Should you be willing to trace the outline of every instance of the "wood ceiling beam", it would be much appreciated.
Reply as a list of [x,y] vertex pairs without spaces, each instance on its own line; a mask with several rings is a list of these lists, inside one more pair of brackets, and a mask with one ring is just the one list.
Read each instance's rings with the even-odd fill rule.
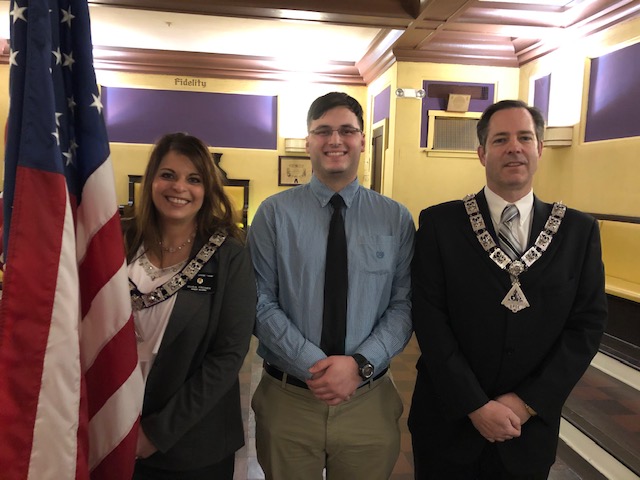
[[261,19],[296,20],[352,26],[405,29],[413,19],[407,9],[415,8],[410,0],[375,0],[325,1],[320,5],[315,0],[280,0],[275,8],[272,1],[223,0],[89,0],[89,5],[103,5],[112,7],[191,14]]
[[105,47],[94,47],[94,65],[96,69],[137,73],[204,77],[286,81],[305,76],[312,76],[314,82],[321,83],[355,85],[365,85],[363,78],[353,62],[329,62],[316,65],[312,71],[292,71],[289,66],[283,67],[280,60],[266,57],[175,51]]

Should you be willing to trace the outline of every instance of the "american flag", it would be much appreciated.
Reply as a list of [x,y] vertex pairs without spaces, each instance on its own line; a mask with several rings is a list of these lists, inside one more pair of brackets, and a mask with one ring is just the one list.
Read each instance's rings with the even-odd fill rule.
[[11,2],[10,103],[5,160],[4,211],[4,287],[0,310],[0,476],[3,480],[130,479],[132,475],[143,388],[137,357],[122,238],[107,137],[93,65],[88,6],[86,0],[15,0]]

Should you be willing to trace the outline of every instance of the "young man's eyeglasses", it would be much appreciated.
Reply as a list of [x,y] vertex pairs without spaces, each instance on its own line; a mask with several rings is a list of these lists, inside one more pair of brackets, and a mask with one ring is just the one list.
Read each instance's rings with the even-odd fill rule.
[[330,137],[334,132],[338,132],[339,136],[344,137],[350,137],[362,132],[362,130],[351,126],[342,126],[335,129],[328,127],[320,127],[309,131],[309,134],[315,135],[321,137]]

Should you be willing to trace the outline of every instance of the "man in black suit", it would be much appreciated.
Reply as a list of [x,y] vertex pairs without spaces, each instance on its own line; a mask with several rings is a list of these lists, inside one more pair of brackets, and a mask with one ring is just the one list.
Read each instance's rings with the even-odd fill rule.
[[486,187],[477,194],[428,208],[421,213],[413,266],[413,326],[422,352],[409,420],[414,454],[416,479],[460,480],[483,479],[545,480],[555,459],[562,405],[596,353],[605,324],[607,312],[599,231],[596,219],[560,204],[546,204],[533,195],[532,184],[542,150],[544,119],[538,110],[520,101],[505,100],[488,107],[478,124],[478,155],[486,173]]

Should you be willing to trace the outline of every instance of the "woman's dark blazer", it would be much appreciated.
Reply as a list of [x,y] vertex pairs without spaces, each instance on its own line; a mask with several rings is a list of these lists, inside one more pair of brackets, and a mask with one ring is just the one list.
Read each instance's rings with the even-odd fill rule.
[[[159,451],[140,462],[147,465],[170,470],[192,470],[216,463],[232,454],[244,445],[244,435],[241,415],[238,374],[248,350],[254,324],[256,300],[255,280],[248,250],[233,238],[227,238],[211,259],[200,271],[200,276],[214,275],[215,291],[203,292],[191,291],[185,287],[176,294],[177,298],[156,358],[146,383],[141,424],[145,433]],[[196,254],[203,243],[196,242],[191,253]]]

